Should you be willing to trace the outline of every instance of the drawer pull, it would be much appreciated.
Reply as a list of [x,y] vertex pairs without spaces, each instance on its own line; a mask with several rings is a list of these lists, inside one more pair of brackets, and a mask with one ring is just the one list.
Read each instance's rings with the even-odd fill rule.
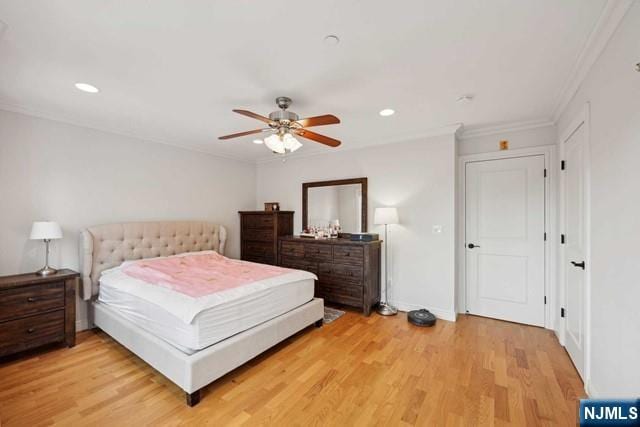
[[35,328],[29,328],[28,330],[27,328],[27,333],[31,334],[31,333],[35,332]]
[[36,301],[36,298],[32,297],[28,297],[27,300],[27,301],[31,303]]

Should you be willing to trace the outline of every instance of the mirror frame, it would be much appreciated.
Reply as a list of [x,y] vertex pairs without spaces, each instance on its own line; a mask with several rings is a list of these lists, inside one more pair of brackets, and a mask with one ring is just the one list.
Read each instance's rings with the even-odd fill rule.
[[362,193],[361,220],[362,228],[360,232],[366,233],[368,229],[367,222],[367,194],[368,180],[366,177],[334,180],[312,182],[302,183],[302,226],[303,230],[307,228],[308,222],[308,192],[309,188],[330,186],[345,185],[360,184]]

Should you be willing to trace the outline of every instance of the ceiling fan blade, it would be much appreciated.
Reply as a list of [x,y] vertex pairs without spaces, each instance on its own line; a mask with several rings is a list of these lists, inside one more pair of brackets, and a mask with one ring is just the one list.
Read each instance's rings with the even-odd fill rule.
[[315,126],[335,124],[340,124],[340,120],[336,116],[328,114],[330,115],[325,115],[312,117],[308,118],[304,118],[297,121],[302,127],[310,127]]
[[302,137],[318,142],[331,147],[338,147],[341,143],[341,141],[332,138],[310,131],[306,129],[295,130],[295,133]]
[[252,112],[247,110],[244,110],[234,109],[233,112],[252,118],[259,120],[266,123],[270,125],[272,125],[274,122],[268,118]]
[[266,129],[259,129],[248,131],[233,134],[222,136],[221,136],[217,139],[224,140],[225,140],[252,134],[261,133],[272,129],[268,128],[264,128]]

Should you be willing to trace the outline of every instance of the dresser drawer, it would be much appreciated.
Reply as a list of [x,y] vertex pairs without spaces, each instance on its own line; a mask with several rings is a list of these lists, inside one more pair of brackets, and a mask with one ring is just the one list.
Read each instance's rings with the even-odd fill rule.
[[247,229],[256,228],[260,229],[269,228],[273,228],[274,224],[274,216],[270,214],[268,215],[247,215],[243,217],[242,222],[243,232]]
[[265,264],[275,265],[275,258],[272,256],[263,256],[248,254],[244,254],[242,260],[256,263]]
[[244,229],[242,232],[243,235],[242,238],[245,241],[252,241],[273,242],[274,240],[274,234],[272,229]]
[[243,255],[249,255],[265,257],[273,257],[275,254],[273,244],[272,242],[243,242]]
[[318,275],[318,271],[317,264],[313,263],[306,262],[298,258],[285,256],[281,256],[280,266],[287,268],[302,270],[310,272],[314,274]]
[[45,344],[62,341],[65,339],[65,319],[64,310],[59,310],[39,315],[36,315],[16,320],[6,322],[0,325],[0,355],[17,352]]
[[336,263],[349,264],[362,265],[364,256],[363,255],[363,248],[355,246],[333,246],[333,262]]
[[360,286],[348,286],[334,284],[321,281],[318,287],[318,296],[328,301],[334,302],[351,306],[360,307],[363,302],[363,288]]
[[362,284],[363,272],[362,267],[337,264],[321,264],[319,267],[319,276],[321,281],[338,285],[345,284],[361,286]]
[[321,244],[304,244],[304,256],[305,260],[322,262],[325,261],[331,261],[332,257],[332,249],[331,245]]
[[64,298],[64,282],[55,282],[52,283],[15,288],[6,290],[0,292],[0,322],[11,319],[45,311],[63,308],[65,303]]
[[301,243],[283,241],[281,244],[281,255],[283,256],[290,257],[303,258],[305,253],[305,245]]

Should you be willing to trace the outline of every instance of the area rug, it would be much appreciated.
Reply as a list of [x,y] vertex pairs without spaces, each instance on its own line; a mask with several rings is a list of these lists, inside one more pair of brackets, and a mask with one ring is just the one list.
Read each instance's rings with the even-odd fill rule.
[[328,307],[324,306],[324,315],[323,324],[327,324],[331,323],[345,314],[345,312],[340,310],[335,309]]

